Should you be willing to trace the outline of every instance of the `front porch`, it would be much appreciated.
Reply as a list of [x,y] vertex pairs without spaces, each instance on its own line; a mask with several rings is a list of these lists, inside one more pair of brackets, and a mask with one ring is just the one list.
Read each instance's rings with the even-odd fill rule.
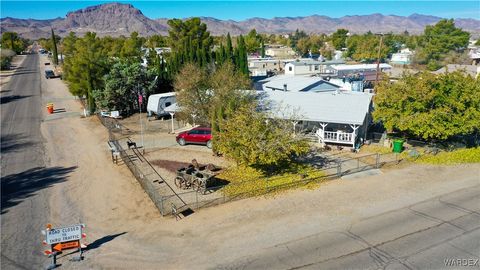
[[329,123],[320,123],[320,129],[319,127],[315,133],[315,135],[318,137],[319,143],[323,144],[327,143],[331,143],[346,144],[350,145],[355,148],[355,144],[358,134],[358,130],[360,126],[352,124],[339,126],[340,125],[332,125],[330,130],[326,130]]
[[300,134],[309,140],[317,142],[323,145],[328,143],[348,145],[348,146],[355,147],[358,139],[362,138],[363,130],[362,125],[352,124],[324,123],[326,122],[300,121],[293,121],[293,126],[294,132]]

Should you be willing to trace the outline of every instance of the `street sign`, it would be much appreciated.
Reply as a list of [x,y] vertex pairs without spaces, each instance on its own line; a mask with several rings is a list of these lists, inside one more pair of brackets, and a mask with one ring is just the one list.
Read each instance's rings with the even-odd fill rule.
[[82,237],[82,229],[84,225],[82,224],[75,224],[77,225],[66,226],[68,227],[57,228],[53,228],[49,230],[46,231],[46,243],[51,245],[64,242],[76,241],[81,239]]
[[54,245],[53,246],[53,250],[57,251],[61,251],[66,249],[79,248],[80,246],[80,242],[78,241],[70,241],[72,242],[58,243]]

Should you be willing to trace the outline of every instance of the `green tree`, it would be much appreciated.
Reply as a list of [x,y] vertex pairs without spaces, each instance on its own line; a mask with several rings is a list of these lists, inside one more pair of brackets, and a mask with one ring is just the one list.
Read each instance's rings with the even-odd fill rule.
[[423,37],[422,46],[423,61],[427,63],[439,61],[444,58],[447,53],[451,51],[460,51],[466,48],[470,37],[469,33],[459,28],[456,28],[453,19],[448,20],[444,19],[432,26],[430,25],[426,26]]
[[343,48],[346,48],[346,42],[348,35],[349,31],[345,29],[336,29],[338,30],[331,35],[331,40],[332,44],[335,48],[335,49],[339,50]]
[[[69,37],[68,43],[75,39],[74,53],[70,55],[66,55],[66,59],[65,63],[66,67],[65,72],[65,78],[68,83],[70,92],[74,95],[81,97],[86,95],[89,112],[91,113],[95,112],[95,103],[93,93],[94,89],[103,89],[104,82],[102,77],[108,73],[106,56],[102,52],[102,45],[100,39],[96,37],[96,33],[87,32],[83,38],[72,38],[75,36]],[[66,53],[71,53],[67,51]]]
[[174,89],[177,94],[176,97],[177,103],[182,109],[181,113],[178,114],[179,118],[188,122],[193,123],[208,125],[209,123],[210,102],[211,98],[211,91],[209,86],[207,70],[192,63],[186,63],[181,69],[179,73],[175,76],[174,83]]
[[244,74],[247,75],[249,74],[248,65],[248,59],[247,50],[245,44],[244,39],[242,35],[241,34],[238,38],[238,44],[237,46],[235,55],[236,65],[239,71]]
[[139,36],[137,32],[132,32],[129,38],[126,39],[121,50],[120,56],[124,58],[130,58],[135,59],[140,62],[142,56],[142,52],[141,50],[142,44],[142,40]]
[[16,53],[18,54],[20,53],[27,48],[28,44],[28,41],[19,37],[19,35],[15,32],[4,32],[2,33],[1,42],[1,48],[6,49],[10,49]]
[[256,52],[260,49],[260,45],[262,41],[260,35],[258,35],[255,29],[252,29],[244,38],[246,49],[248,53],[252,53]]
[[227,33],[226,52],[225,50],[226,56],[226,58],[225,59],[232,62],[233,64],[233,49],[232,40],[230,34],[231,33]]
[[290,34],[289,40],[289,44],[294,50],[297,48],[297,44],[300,39],[308,37],[308,36],[304,31],[300,31],[297,29],[291,36]]
[[258,111],[256,102],[245,103],[245,104],[236,110],[234,114],[222,124],[222,130],[217,136],[217,149],[227,157],[233,159],[239,164],[258,167],[265,169],[273,166],[277,166],[283,162],[291,160],[295,156],[305,154],[309,148],[308,144],[305,140],[291,135],[293,134],[285,131],[292,129],[290,122],[277,119],[270,117],[267,113]]
[[140,63],[131,59],[123,59],[115,62],[112,67],[109,73],[104,77],[105,83],[104,89],[97,88],[93,92],[97,106],[102,109],[115,110],[119,110],[125,115],[130,115],[138,111],[139,106],[138,101],[138,95],[141,94],[145,96],[149,95],[151,93],[152,87],[151,83],[152,79]]
[[376,89],[374,119],[381,122],[390,131],[397,130],[429,140],[444,140],[457,135],[469,134],[479,131],[480,123],[480,81],[462,72],[457,71],[440,75],[436,75],[426,72],[415,75],[405,75],[396,83],[389,83],[388,80],[382,82]]
[[52,27],[51,32],[51,39],[53,52],[52,53],[53,61],[54,65],[58,65],[58,57],[57,44],[58,40],[56,38]]

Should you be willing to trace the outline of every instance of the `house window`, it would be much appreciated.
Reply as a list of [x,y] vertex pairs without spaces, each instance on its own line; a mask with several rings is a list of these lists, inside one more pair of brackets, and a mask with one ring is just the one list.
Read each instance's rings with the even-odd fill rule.
[[315,70],[319,70],[319,66],[317,65],[315,65]]
[[292,67],[290,65],[289,70],[290,71],[292,71]]
[[265,64],[263,64],[263,68],[265,68]]

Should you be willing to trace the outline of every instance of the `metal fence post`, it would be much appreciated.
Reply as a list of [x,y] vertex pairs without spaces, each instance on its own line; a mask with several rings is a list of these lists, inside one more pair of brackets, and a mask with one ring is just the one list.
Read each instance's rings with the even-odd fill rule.
[[342,174],[341,169],[341,162],[338,162],[337,165],[337,177],[341,177],[341,172]]

